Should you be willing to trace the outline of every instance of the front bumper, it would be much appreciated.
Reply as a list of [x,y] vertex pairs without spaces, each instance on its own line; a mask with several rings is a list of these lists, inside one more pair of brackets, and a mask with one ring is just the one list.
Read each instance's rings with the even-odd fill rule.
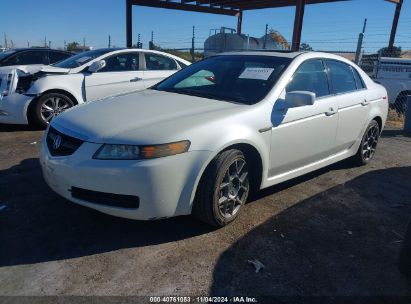
[[[84,142],[76,152],[70,156],[54,157],[49,153],[47,145],[44,138],[41,147],[40,159],[43,175],[47,183],[56,193],[73,202],[115,216],[140,220],[149,220],[187,214],[191,214],[191,206],[195,187],[202,168],[211,155],[210,151],[194,151],[168,157],[141,161],[115,160],[92,160],[93,155],[102,144]],[[114,207],[98,203],[81,200],[73,197],[71,191],[72,187],[107,193],[135,196],[139,197],[139,207],[135,209],[131,208]]]
[[29,105],[33,98],[32,96],[28,96],[16,93],[11,94],[0,98],[0,123],[9,124],[28,124],[27,114],[27,110]]

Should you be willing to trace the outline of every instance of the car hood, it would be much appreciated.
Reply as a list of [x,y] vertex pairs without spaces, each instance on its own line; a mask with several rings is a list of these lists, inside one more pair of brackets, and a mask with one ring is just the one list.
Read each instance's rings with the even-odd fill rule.
[[228,114],[232,115],[236,112],[245,110],[248,106],[228,102],[173,93],[150,90],[146,90],[134,93],[121,95],[77,106],[63,113],[52,122],[52,126],[64,133],[90,142],[99,143],[144,144],[152,144],[187,139],[181,137],[187,135],[188,131],[193,131],[197,126],[207,124],[220,118],[227,118]]
[[10,66],[0,67],[0,75],[6,75],[11,73],[16,70],[19,70],[26,74],[36,73],[45,67],[47,66],[43,65],[13,65],[15,66]]

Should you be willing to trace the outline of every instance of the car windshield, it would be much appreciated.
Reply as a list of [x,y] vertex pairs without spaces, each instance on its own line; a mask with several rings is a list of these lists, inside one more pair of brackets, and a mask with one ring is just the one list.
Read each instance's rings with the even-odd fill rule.
[[202,97],[235,102],[245,104],[254,104],[260,101],[266,96],[290,62],[291,58],[280,57],[265,55],[221,55],[212,57],[191,65],[151,88],[155,90],[171,92]]
[[10,50],[8,51],[0,52],[0,60],[1,60],[11,55],[17,51],[14,50]]
[[65,68],[76,68],[81,66],[100,56],[110,52],[114,50],[115,49],[101,49],[99,50],[94,50],[86,52],[83,52],[74,56],[68,58],[53,65],[54,67]]

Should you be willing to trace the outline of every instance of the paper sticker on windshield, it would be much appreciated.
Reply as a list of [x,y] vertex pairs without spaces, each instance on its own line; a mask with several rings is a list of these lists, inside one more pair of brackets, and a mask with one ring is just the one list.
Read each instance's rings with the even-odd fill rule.
[[86,56],[84,56],[78,59],[77,60],[78,63],[81,63],[86,61],[90,59],[90,57]]
[[241,79],[250,79],[263,80],[267,80],[270,76],[274,70],[274,68],[261,68],[255,67],[257,68],[247,67],[241,74],[239,77]]

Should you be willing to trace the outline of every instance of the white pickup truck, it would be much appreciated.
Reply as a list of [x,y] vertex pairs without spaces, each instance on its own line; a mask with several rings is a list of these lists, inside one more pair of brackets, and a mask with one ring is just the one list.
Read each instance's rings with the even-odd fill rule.
[[374,67],[373,76],[374,80],[384,86],[387,89],[390,106],[400,113],[404,113],[407,95],[411,95],[411,59],[403,58],[380,57],[380,58],[376,63]]

